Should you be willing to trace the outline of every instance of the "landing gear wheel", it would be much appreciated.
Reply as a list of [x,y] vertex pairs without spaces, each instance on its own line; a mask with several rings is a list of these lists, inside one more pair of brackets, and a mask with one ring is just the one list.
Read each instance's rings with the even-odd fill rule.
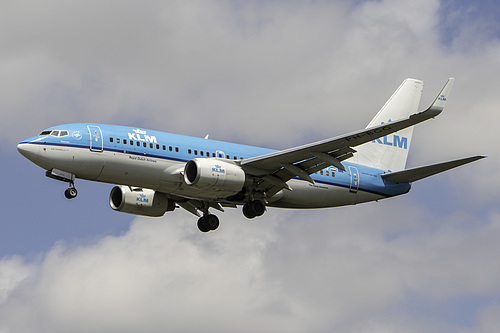
[[243,206],[243,212],[244,216],[250,219],[263,215],[266,209],[265,205],[262,201],[258,200],[253,200]]
[[201,232],[206,232],[217,229],[219,225],[219,220],[217,216],[212,214],[210,214],[200,218],[198,221],[198,227]]
[[201,217],[201,219],[200,217],[197,223],[198,227],[198,228],[200,231],[205,233],[209,231],[210,231],[210,229],[205,220],[207,219],[205,217]]
[[217,216],[212,214],[210,214],[205,217],[205,221],[206,225],[211,229],[209,230],[215,230],[218,228],[219,224],[219,220]]
[[243,207],[243,213],[246,218],[251,219],[255,218],[256,216],[254,212],[252,211],[249,203],[246,203]]
[[258,200],[253,200],[255,201],[250,202],[250,206],[252,211],[254,212],[255,216],[260,216],[264,214],[265,210],[266,210],[265,205],[262,201]]
[[68,199],[72,199],[76,197],[78,193],[76,189],[77,188],[71,187],[67,189],[66,189],[64,193],[66,198]]

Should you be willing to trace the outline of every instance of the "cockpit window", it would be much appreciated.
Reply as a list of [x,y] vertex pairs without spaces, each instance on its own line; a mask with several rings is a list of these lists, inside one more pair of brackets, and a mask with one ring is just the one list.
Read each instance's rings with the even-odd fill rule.
[[39,136],[46,135],[50,135],[56,137],[62,137],[70,135],[68,134],[70,133],[66,130],[45,130],[40,133]]

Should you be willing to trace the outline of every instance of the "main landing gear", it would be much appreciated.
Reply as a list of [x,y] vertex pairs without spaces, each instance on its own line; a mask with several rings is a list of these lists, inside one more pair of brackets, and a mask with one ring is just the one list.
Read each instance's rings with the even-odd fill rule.
[[199,219],[197,224],[200,231],[203,232],[207,232],[218,229],[219,224],[219,220],[217,216],[212,214],[207,214],[200,218]]
[[246,218],[251,219],[263,215],[266,210],[266,207],[263,201],[259,200],[252,200],[244,205],[243,208],[243,213]]
[[203,202],[201,208],[200,208],[203,212],[203,216],[198,220],[197,225],[200,231],[205,233],[211,231],[216,230],[219,226],[219,220],[217,216],[209,213],[209,206],[210,206],[208,202]]

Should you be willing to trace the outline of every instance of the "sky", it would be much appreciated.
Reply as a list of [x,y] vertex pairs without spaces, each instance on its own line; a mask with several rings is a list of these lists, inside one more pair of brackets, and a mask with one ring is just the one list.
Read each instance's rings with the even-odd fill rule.
[[[496,332],[500,322],[500,188],[500,157],[498,152],[500,113],[497,79],[500,75],[500,9],[494,1],[281,1],[119,1],[0,1],[0,139],[2,192],[0,203],[0,332],[197,332],[201,330],[212,332]],[[320,210],[269,210],[262,217],[248,222],[237,208],[218,214],[222,224],[217,231],[202,235],[196,228],[196,217],[180,209],[159,218],[138,217],[112,211],[107,202],[112,185],[77,181],[78,198],[68,201],[63,194],[66,184],[45,177],[43,171],[16,152],[17,143],[59,123],[90,122],[133,126],[266,147],[283,149],[363,129],[407,76],[425,81],[421,110],[429,105],[449,77],[457,77],[444,113],[414,129],[408,168],[480,154],[489,155],[486,159],[413,184],[410,194],[374,203]]]

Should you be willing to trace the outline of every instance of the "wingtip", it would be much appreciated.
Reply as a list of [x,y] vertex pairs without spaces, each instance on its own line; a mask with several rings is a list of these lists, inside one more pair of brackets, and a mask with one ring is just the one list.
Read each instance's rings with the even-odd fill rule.
[[425,111],[433,113],[432,117],[434,117],[440,114],[443,110],[445,106],[447,100],[451,92],[455,78],[454,77],[450,77],[446,83],[445,85],[437,96],[432,104],[432,105]]

